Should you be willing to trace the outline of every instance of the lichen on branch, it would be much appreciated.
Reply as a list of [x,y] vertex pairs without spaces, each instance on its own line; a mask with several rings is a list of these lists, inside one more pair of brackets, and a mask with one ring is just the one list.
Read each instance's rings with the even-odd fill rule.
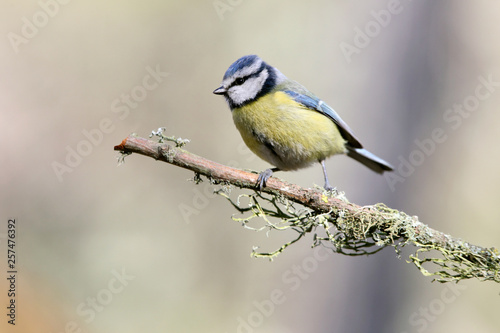
[[[143,155],[194,171],[197,177],[206,176],[214,185],[222,183],[223,187],[215,191],[226,198],[236,210],[239,215],[233,215],[233,219],[248,229],[271,232],[289,230],[296,232],[296,237],[271,252],[258,252],[254,249],[253,256],[273,259],[291,245],[308,235],[312,235],[312,246],[325,246],[337,253],[347,255],[371,255],[386,247],[393,247],[398,255],[403,247],[411,246],[413,252],[407,261],[412,263],[426,276],[432,276],[438,282],[457,282],[464,279],[475,278],[484,281],[500,282],[500,257],[497,249],[476,246],[431,228],[419,221],[416,216],[411,216],[382,204],[367,206],[360,206],[349,202],[343,193],[326,191],[318,189],[305,189],[297,185],[282,181],[274,177],[270,178],[262,191],[256,191],[255,186],[258,174],[232,168],[203,158],[179,148],[189,141],[173,137],[164,137],[161,131],[152,134],[160,137],[161,143],[130,135],[114,148],[124,156],[134,153]],[[250,193],[239,193],[234,200],[228,190],[228,184],[241,189],[251,189]],[[163,142],[175,142],[175,147]],[[254,221],[258,221],[256,227]]]

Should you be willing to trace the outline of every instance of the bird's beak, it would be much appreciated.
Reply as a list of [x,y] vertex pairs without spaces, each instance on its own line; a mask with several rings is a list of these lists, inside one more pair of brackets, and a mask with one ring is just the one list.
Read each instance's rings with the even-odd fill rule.
[[213,93],[219,95],[223,95],[227,92],[226,88],[225,88],[222,86],[220,86],[220,87],[214,90]]

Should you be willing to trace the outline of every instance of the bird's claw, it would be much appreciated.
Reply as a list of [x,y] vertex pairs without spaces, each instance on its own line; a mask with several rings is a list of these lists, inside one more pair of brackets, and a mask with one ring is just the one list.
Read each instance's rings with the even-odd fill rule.
[[336,187],[333,187],[329,185],[325,185],[324,189],[329,192],[336,193],[338,192]]
[[267,186],[266,185],[267,180],[272,176],[273,172],[271,169],[266,169],[266,170],[261,172],[258,177],[256,185],[259,191],[261,191],[263,187]]

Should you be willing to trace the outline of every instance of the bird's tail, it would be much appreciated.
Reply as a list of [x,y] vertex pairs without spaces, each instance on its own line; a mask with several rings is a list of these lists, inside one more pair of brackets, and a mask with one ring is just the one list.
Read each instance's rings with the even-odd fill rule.
[[347,145],[348,152],[347,150],[347,155],[352,158],[356,160],[372,170],[378,173],[382,173],[385,171],[392,171],[393,167],[387,162],[373,154],[367,150],[362,148],[354,148]]

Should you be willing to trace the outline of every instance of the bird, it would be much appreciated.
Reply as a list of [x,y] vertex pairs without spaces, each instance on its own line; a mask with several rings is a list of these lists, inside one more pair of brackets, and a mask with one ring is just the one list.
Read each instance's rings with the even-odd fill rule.
[[264,188],[269,178],[277,171],[291,171],[307,167],[315,163],[320,163],[322,167],[326,190],[334,190],[329,181],[325,165],[325,159],[335,154],[345,154],[361,163],[370,169],[381,174],[386,171],[392,171],[393,167],[387,162],[365,149],[351,129],[333,109],[299,83],[288,78],[276,68],[266,63],[258,55],[245,55],[231,64],[225,73],[221,85],[213,93],[224,97],[231,111],[234,123],[247,147],[259,157],[274,166],[259,173],[256,186],[260,191]]

